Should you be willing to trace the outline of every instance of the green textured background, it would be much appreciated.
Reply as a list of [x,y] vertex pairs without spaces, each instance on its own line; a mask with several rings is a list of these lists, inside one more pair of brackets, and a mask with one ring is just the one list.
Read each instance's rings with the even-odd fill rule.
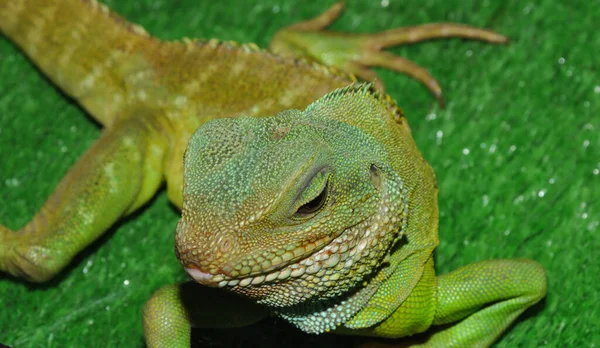
[[[512,38],[510,46],[502,47],[458,40],[432,42],[392,50],[428,68],[444,88],[447,108],[441,111],[422,85],[401,75],[379,71],[391,94],[404,109],[419,147],[436,171],[440,188],[440,245],[437,255],[437,267],[442,273],[474,261],[492,258],[523,257],[537,259],[549,272],[549,295],[545,301],[531,310],[500,340],[499,347],[569,346],[574,347],[600,347],[600,173],[600,33],[600,3],[596,1],[558,1],[392,0],[388,1],[348,1],[348,9],[333,28],[356,32],[368,32],[435,21],[454,21],[492,28]],[[0,275],[0,342],[17,347],[142,346],[141,309],[146,298],[162,285],[186,278],[173,254],[173,233],[178,214],[168,203],[163,191],[145,210],[124,222],[83,252],[61,276],[47,285],[29,285]],[[0,38],[0,222],[15,230],[25,224],[45,200],[59,180],[101,131],[73,102],[57,91],[6,38]],[[155,0],[111,1],[107,4],[160,38],[215,37],[243,42],[253,41],[264,47],[276,29],[317,14],[327,7],[322,3],[302,1],[227,1],[211,2]],[[273,318],[265,324],[232,333],[217,331],[195,333],[194,339],[206,345],[220,346],[257,344],[277,347],[292,342],[309,346],[345,345],[354,339],[305,336]]]

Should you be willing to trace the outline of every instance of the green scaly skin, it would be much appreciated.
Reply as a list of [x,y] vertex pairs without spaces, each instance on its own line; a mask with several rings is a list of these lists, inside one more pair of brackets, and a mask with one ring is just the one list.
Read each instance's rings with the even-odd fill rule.
[[141,27],[130,24],[94,0],[0,0],[0,31],[20,46],[35,64],[63,90],[81,104],[104,128],[102,136],[69,172],[29,224],[15,233],[0,225],[0,270],[37,283],[52,279],[79,252],[121,218],[133,212],[150,199],[165,181],[170,200],[184,211],[176,232],[177,255],[192,277],[204,285],[228,288],[229,293],[191,283],[170,286],[157,291],[144,308],[145,337],[150,347],[189,346],[191,327],[228,327],[246,325],[274,312],[308,333],[328,332],[385,337],[405,337],[442,324],[423,344],[433,346],[490,345],[520,313],[546,295],[546,282],[544,268],[530,260],[501,260],[480,262],[438,277],[434,273],[432,253],[437,245],[437,190],[433,172],[417,150],[404,117],[390,98],[366,84],[355,84],[351,72],[383,88],[369,67],[381,66],[416,77],[441,101],[440,85],[422,68],[407,60],[381,51],[385,47],[436,38],[459,37],[502,43],[507,39],[492,32],[455,24],[435,24],[392,30],[377,34],[349,35],[323,31],[341,13],[342,5],[338,3],[318,17],[281,30],[270,44],[273,54],[251,45],[205,41],[162,42],[149,36]]

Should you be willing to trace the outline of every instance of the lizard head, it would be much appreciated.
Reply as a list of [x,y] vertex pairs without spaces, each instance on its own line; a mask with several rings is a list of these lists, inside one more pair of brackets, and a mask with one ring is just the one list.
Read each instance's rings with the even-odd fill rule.
[[394,124],[393,117],[399,111],[367,85],[356,85],[331,93],[312,104],[305,111],[289,110],[272,117],[223,119],[212,120],[198,129],[189,142],[184,161],[184,199],[182,213],[176,232],[176,249],[179,260],[194,279],[202,284],[227,288],[273,307],[287,307],[311,301],[335,298],[358,287],[369,277],[374,277],[395,242],[401,238],[407,219],[407,195],[402,179],[392,167],[389,147],[384,145],[378,135],[391,133],[382,129]]

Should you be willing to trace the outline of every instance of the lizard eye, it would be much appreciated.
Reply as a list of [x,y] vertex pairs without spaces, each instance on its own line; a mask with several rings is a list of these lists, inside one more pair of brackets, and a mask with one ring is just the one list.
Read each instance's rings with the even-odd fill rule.
[[323,208],[328,199],[329,183],[329,173],[326,171],[321,171],[313,178],[306,189],[301,194],[297,202],[297,207],[292,216],[295,219],[305,219],[313,216]]
[[325,185],[317,196],[308,202],[302,205],[298,208],[294,214],[294,217],[300,218],[315,214],[317,212],[323,207],[326,201],[327,197],[327,185]]

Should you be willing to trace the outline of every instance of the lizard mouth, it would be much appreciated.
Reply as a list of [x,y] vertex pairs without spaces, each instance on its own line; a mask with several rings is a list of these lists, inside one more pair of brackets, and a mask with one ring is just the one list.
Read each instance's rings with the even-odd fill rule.
[[[319,240],[320,249],[312,250],[310,254],[300,256],[290,260],[286,263],[273,266],[271,270],[267,270],[241,277],[231,277],[224,274],[213,274],[202,271],[194,265],[187,265],[185,269],[190,276],[197,282],[206,286],[224,288],[247,287],[265,285],[271,283],[287,281],[296,278],[304,278],[308,276],[314,276],[322,279],[326,275],[325,281],[338,281],[345,270],[350,271],[361,258],[369,255],[377,240],[390,232],[389,226],[367,219],[367,220],[342,230],[337,237],[325,237]],[[390,222],[396,223],[397,218],[393,217]]]
[[[257,285],[278,280],[280,281],[293,277],[299,277],[305,274],[313,274],[321,270],[323,265],[331,267],[336,266],[338,258],[334,254],[340,251],[343,252],[347,251],[348,246],[337,245],[336,240],[340,238],[339,234],[337,237],[327,236],[321,238],[311,243],[308,243],[291,251],[288,251],[277,257],[279,261],[265,269],[253,272],[247,275],[235,277],[223,273],[215,274],[204,271],[195,264],[187,264],[184,269],[195,281],[203,285],[211,287],[227,287]],[[341,236],[346,230],[340,232]]]
[[215,276],[209,273],[201,271],[201,270],[193,266],[187,266],[189,267],[185,267],[185,270],[195,281],[204,285],[210,286],[214,284],[212,280]]

